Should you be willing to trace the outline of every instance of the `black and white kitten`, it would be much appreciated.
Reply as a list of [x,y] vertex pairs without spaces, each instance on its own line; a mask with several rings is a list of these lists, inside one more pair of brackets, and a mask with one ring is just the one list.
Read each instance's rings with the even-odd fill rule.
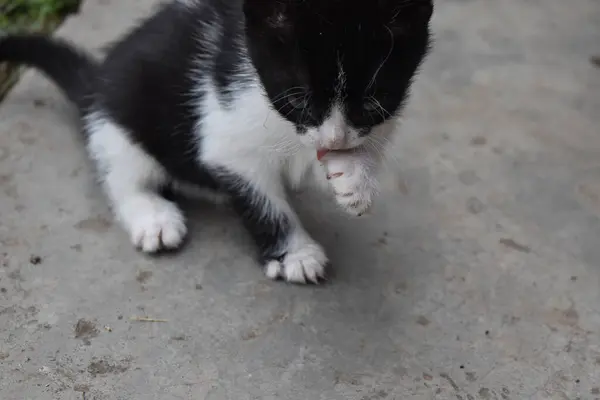
[[[89,154],[97,164],[101,180],[115,213],[136,246],[147,252],[179,247],[186,234],[185,218],[178,206],[160,195],[164,186],[213,190],[226,195],[258,246],[266,276],[298,283],[315,282],[324,275],[327,258],[323,248],[308,235],[286,197],[286,190],[297,187],[309,177],[333,192],[339,205],[351,215],[360,215],[369,208],[377,190],[376,172],[382,160],[382,151],[397,127],[397,121],[412,80],[429,47],[432,0],[176,0],[164,6],[111,48],[104,62],[98,62],[65,42],[40,36],[12,35],[0,38],[0,60],[37,67],[58,83],[80,111]],[[318,162],[317,153],[326,155]]]

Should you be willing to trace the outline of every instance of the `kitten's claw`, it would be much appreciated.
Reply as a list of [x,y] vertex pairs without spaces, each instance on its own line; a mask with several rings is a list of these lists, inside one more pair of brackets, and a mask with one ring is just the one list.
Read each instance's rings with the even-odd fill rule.
[[328,261],[324,251],[319,245],[313,242],[308,242],[303,245],[293,250],[287,252],[281,261],[277,260],[270,260],[265,266],[265,273],[268,278],[273,279],[282,279],[288,282],[301,284],[310,283],[318,284],[325,276],[325,267]]

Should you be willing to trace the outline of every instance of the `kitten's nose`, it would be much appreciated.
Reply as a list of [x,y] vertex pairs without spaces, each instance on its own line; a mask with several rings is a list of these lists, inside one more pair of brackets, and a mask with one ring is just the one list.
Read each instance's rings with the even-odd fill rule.
[[334,132],[330,137],[325,138],[323,145],[324,148],[332,150],[339,150],[347,148],[347,132],[343,130],[339,130]]

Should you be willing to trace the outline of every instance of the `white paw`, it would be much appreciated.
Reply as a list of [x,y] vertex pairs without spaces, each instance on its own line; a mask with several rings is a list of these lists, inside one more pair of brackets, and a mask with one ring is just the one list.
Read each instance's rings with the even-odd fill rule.
[[126,207],[121,208],[121,217],[125,222],[131,236],[132,243],[138,248],[147,253],[153,253],[163,249],[173,249],[179,247],[183,241],[187,232],[184,216],[176,204],[157,196],[143,196],[128,202]]
[[343,153],[336,154],[331,152],[323,163],[326,169],[327,177],[334,192],[337,203],[341,206],[343,210],[352,215],[359,216],[365,213],[371,206],[374,198],[377,192],[377,181],[372,175],[372,166],[369,165],[367,158],[360,154],[350,153]]
[[311,241],[307,240],[305,243],[297,247],[292,246],[292,250],[288,251],[281,261],[273,260],[269,261],[265,267],[265,275],[271,279],[277,279],[281,278],[288,282],[304,284],[308,282],[317,283],[325,277],[325,267],[328,261],[324,251],[319,245]]

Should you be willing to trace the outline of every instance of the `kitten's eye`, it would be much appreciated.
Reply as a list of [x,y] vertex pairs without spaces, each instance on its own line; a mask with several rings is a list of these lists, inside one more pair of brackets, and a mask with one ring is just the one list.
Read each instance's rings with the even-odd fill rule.
[[377,111],[380,107],[375,101],[371,100],[366,100],[363,104],[363,109],[368,113],[373,113]]
[[294,96],[290,96],[288,99],[289,104],[296,109],[298,109],[302,110],[307,108],[308,106],[308,97],[305,93],[305,95]]

